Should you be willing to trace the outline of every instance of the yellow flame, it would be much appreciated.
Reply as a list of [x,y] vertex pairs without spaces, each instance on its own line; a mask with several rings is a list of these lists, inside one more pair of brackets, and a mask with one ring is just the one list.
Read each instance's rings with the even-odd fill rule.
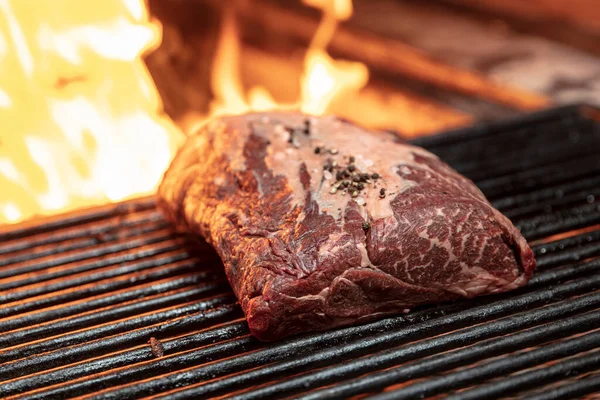
[[352,16],[353,12],[353,5],[351,0],[303,0],[303,3],[307,5],[312,7],[321,9],[325,14],[330,14],[334,16],[337,20],[347,20]]
[[91,6],[87,2],[76,0],[0,0],[0,119],[3,125],[0,135],[0,222],[13,222],[36,214],[69,209],[106,201],[115,201],[154,190],[176,147],[180,133],[170,120],[160,115],[162,108],[160,97],[140,56],[159,43],[161,35],[160,27],[151,23],[143,0],[104,0]]
[[239,69],[239,60],[240,50],[239,35],[237,27],[233,8],[227,7],[226,6],[221,24],[221,30],[212,69],[211,85],[215,98],[210,106],[210,115],[213,116],[223,114],[239,114],[247,112],[250,108],[244,96],[244,92]]
[[323,16],[320,24],[305,57],[304,70],[301,83],[301,111],[311,114],[320,115],[326,112],[328,107],[335,98],[349,91],[358,91],[367,84],[369,76],[367,67],[363,63],[335,60],[328,55],[325,49],[334,34],[339,20],[346,20],[352,16],[352,2],[348,0],[304,0],[305,4],[322,10]]
[[253,87],[248,93],[249,101],[249,105],[252,110],[259,111],[266,111],[274,109],[278,107],[277,102],[273,98],[268,90],[263,87]]
[[312,49],[307,54],[305,61],[305,72],[302,83],[302,101],[301,110],[306,113],[320,115],[326,112],[328,107],[335,97],[342,95],[348,91],[357,91],[366,85],[369,76],[367,67],[362,63],[343,61],[336,61],[329,57],[325,51],[318,49]]
[[227,8],[222,21],[218,49],[212,67],[212,88],[215,98],[211,105],[208,118],[222,114],[239,114],[251,111],[261,111],[280,108],[300,108],[303,112],[315,115],[321,115],[327,112],[329,106],[335,98],[351,91],[358,91],[366,85],[369,75],[367,67],[362,63],[339,60],[335,60],[328,55],[325,49],[335,32],[338,21],[350,18],[353,10],[351,0],[304,0],[305,4],[322,10],[323,16],[304,59],[304,71],[300,79],[301,94],[296,104],[281,104],[276,102],[266,88],[259,86],[251,87],[246,94],[240,79],[239,65],[240,43],[233,8]]
[[217,49],[212,67],[211,86],[215,98],[211,103],[209,109],[209,118],[225,114],[240,114],[250,111],[266,111],[280,107],[267,89],[261,86],[251,87],[246,96],[241,79],[241,74],[239,70],[240,47],[239,34],[235,18],[235,10],[231,8],[226,8],[223,16]]

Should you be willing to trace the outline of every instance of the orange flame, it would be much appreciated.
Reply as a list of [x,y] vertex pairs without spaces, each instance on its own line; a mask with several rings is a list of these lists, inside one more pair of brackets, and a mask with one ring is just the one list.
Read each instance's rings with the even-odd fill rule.
[[369,77],[368,70],[364,64],[358,62],[338,61],[334,60],[326,53],[325,49],[336,30],[338,21],[349,19],[353,12],[351,0],[304,0],[305,4],[322,9],[323,13],[322,20],[313,39],[305,58],[305,70],[302,81],[302,101],[301,108],[303,112],[319,115],[325,113],[328,107],[335,98],[350,91],[358,91],[366,85]]
[[348,19],[352,14],[352,0],[304,0],[305,4],[322,10],[323,17],[305,57],[303,73],[300,80],[301,96],[295,104],[281,104],[276,102],[266,88],[259,86],[251,88],[246,95],[240,78],[239,65],[240,43],[235,18],[235,11],[231,8],[226,8],[221,27],[220,39],[212,68],[213,74],[211,83],[215,98],[211,105],[208,118],[223,114],[239,114],[251,111],[262,111],[272,109],[296,108],[313,115],[321,115],[327,112],[329,106],[335,98],[350,91],[358,91],[366,85],[369,75],[367,67],[363,63],[335,60],[328,55],[325,49],[336,29],[338,21]]

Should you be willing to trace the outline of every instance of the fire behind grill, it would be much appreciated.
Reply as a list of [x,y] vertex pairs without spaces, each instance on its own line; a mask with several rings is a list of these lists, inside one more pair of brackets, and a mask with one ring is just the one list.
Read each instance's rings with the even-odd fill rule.
[[[158,214],[151,199],[142,199],[6,228],[0,231],[0,395],[40,399],[94,396],[115,399],[149,397],[189,398],[230,397],[241,399],[299,397],[318,399],[368,395],[378,399],[409,399],[448,395],[459,400],[513,395],[530,399],[553,399],[580,396],[600,390],[600,257],[600,204],[600,125],[586,115],[586,108],[570,106],[531,115],[514,120],[416,140],[475,181],[497,208],[511,218],[533,245],[539,267],[529,286],[508,294],[489,296],[473,300],[416,309],[411,313],[360,326],[292,338],[266,345],[251,337],[212,249],[174,233]],[[148,344],[151,337],[162,342],[164,357]]]

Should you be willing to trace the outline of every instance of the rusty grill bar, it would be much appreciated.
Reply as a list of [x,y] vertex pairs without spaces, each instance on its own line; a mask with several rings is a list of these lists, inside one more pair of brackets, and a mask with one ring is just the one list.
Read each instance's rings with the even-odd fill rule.
[[[454,399],[490,398],[509,395],[535,399],[558,399],[589,394],[600,389],[600,257],[600,205],[600,126],[584,106],[567,106],[497,123],[416,140],[474,180],[498,209],[510,217],[532,243],[540,267],[528,286],[511,293],[418,309],[408,314],[364,325],[293,338],[273,344],[263,344],[251,337],[212,248],[174,233],[156,211],[152,198],[142,199],[3,228],[0,232],[0,397],[36,399],[82,397],[111,398],[167,397],[174,399],[221,397],[244,399],[299,397],[324,400],[366,394],[382,400],[449,395]],[[154,355],[148,341],[152,337],[162,340],[164,357]]]

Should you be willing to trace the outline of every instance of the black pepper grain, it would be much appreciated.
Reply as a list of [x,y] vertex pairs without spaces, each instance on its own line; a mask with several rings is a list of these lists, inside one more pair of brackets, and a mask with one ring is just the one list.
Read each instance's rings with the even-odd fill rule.
[[353,156],[349,156],[349,163],[354,163],[355,161],[355,157]]
[[356,168],[354,164],[349,164],[351,165],[348,165],[347,169],[351,172],[355,171]]
[[338,171],[336,174],[336,178],[338,181],[342,181],[344,178],[344,173],[342,171]]
[[372,175],[371,173],[371,178],[375,180],[380,178],[380,175],[377,173],[373,173]]
[[364,189],[364,185],[363,183],[359,183],[358,182],[357,187],[359,190],[363,190]]
[[370,224],[366,221],[362,223],[362,228],[364,231],[368,231],[370,228]]
[[303,131],[305,135],[310,135],[310,120],[306,119],[304,121],[304,129]]
[[386,190],[385,188],[381,188],[379,194],[380,198],[385,198],[386,194]]
[[316,148],[315,146],[314,153],[316,154],[320,154],[321,152],[321,147],[317,146]]
[[289,133],[288,142],[289,143],[293,143],[294,139],[294,134],[295,130],[292,127],[286,126],[283,128]]

